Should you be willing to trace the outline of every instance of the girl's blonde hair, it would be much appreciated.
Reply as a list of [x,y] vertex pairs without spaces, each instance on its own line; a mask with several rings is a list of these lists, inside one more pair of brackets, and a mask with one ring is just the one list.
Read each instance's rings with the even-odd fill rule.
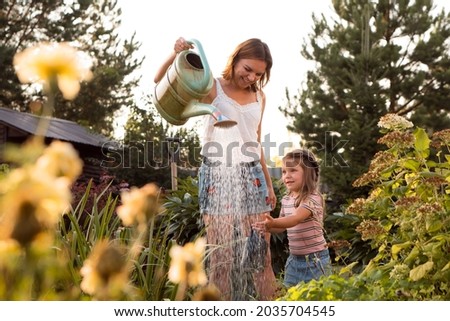
[[234,66],[242,59],[253,59],[265,61],[266,65],[266,69],[265,72],[257,82],[251,86],[251,91],[256,92],[262,89],[268,82],[270,78],[270,73],[272,66],[272,57],[268,45],[259,39],[255,38],[251,38],[243,42],[236,47],[234,51],[229,57],[228,61],[222,73],[223,78],[226,80],[231,80],[234,75]]
[[303,170],[303,180],[301,188],[299,192],[299,196],[295,202],[295,207],[298,207],[300,203],[310,195],[319,191],[319,165],[314,154],[308,150],[304,149],[297,149],[287,153],[282,159],[284,166],[289,167],[300,165]]

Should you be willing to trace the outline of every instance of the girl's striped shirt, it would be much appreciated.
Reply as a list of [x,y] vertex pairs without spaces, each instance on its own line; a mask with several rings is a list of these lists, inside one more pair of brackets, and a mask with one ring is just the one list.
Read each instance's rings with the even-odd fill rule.
[[[296,255],[305,255],[324,250],[327,246],[323,231],[323,223],[324,213],[322,196],[318,193],[313,193],[300,203],[299,207],[307,208],[312,214],[302,222],[295,226],[287,229],[290,253]],[[288,195],[283,197],[281,207],[280,217],[292,215],[295,209],[295,198]]]

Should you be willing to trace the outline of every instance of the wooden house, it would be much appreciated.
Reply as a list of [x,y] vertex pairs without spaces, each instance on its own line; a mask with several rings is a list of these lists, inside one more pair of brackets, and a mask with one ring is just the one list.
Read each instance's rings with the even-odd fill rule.
[[[48,130],[45,135],[45,141],[48,145],[53,139],[71,143],[78,152],[84,164],[83,173],[80,179],[88,179],[92,178],[97,182],[102,172],[108,171],[104,165],[109,151],[119,149],[119,144],[101,135],[88,131],[85,127],[81,126],[74,122],[56,118],[50,118]],[[31,136],[35,134],[38,124],[42,117],[33,114],[21,112],[6,108],[0,106],[0,164],[4,162],[3,154],[5,144],[8,143],[20,144],[26,141]]]

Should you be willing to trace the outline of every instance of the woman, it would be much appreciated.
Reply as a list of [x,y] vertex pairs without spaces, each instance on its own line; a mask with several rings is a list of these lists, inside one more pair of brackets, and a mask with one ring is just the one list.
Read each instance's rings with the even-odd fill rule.
[[[261,126],[265,105],[265,96],[262,88],[269,82],[272,63],[272,58],[268,45],[258,39],[249,39],[238,45],[230,56],[221,77],[214,79],[214,85],[208,95],[202,99],[203,103],[212,104],[224,115],[230,119],[236,121],[237,125],[227,129],[214,127],[214,119],[207,115],[205,119],[202,140],[202,150],[203,162],[199,171],[199,198],[200,208],[206,228],[207,241],[210,249],[208,255],[208,270],[209,282],[218,287],[224,300],[272,299],[276,286],[270,258],[270,233],[265,234],[266,246],[264,255],[259,266],[249,265],[244,253],[251,231],[252,224],[264,218],[264,214],[269,212],[276,206],[276,198],[261,146]],[[174,45],[174,50],[155,76],[155,83],[160,81],[179,52],[193,48],[184,38],[179,38]]]

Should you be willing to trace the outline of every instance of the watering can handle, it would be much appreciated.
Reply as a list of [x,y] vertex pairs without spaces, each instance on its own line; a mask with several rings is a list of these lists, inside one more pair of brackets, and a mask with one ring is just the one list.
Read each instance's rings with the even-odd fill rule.
[[188,40],[187,41],[188,44],[192,44],[196,47],[201,59],[204,70],[204,78],[203,78],[205,82],[204,86],[206,86],[209,81],[210,70],[208,62],[207,62],[205,54],[202,46],[198,40],[193,38]]

